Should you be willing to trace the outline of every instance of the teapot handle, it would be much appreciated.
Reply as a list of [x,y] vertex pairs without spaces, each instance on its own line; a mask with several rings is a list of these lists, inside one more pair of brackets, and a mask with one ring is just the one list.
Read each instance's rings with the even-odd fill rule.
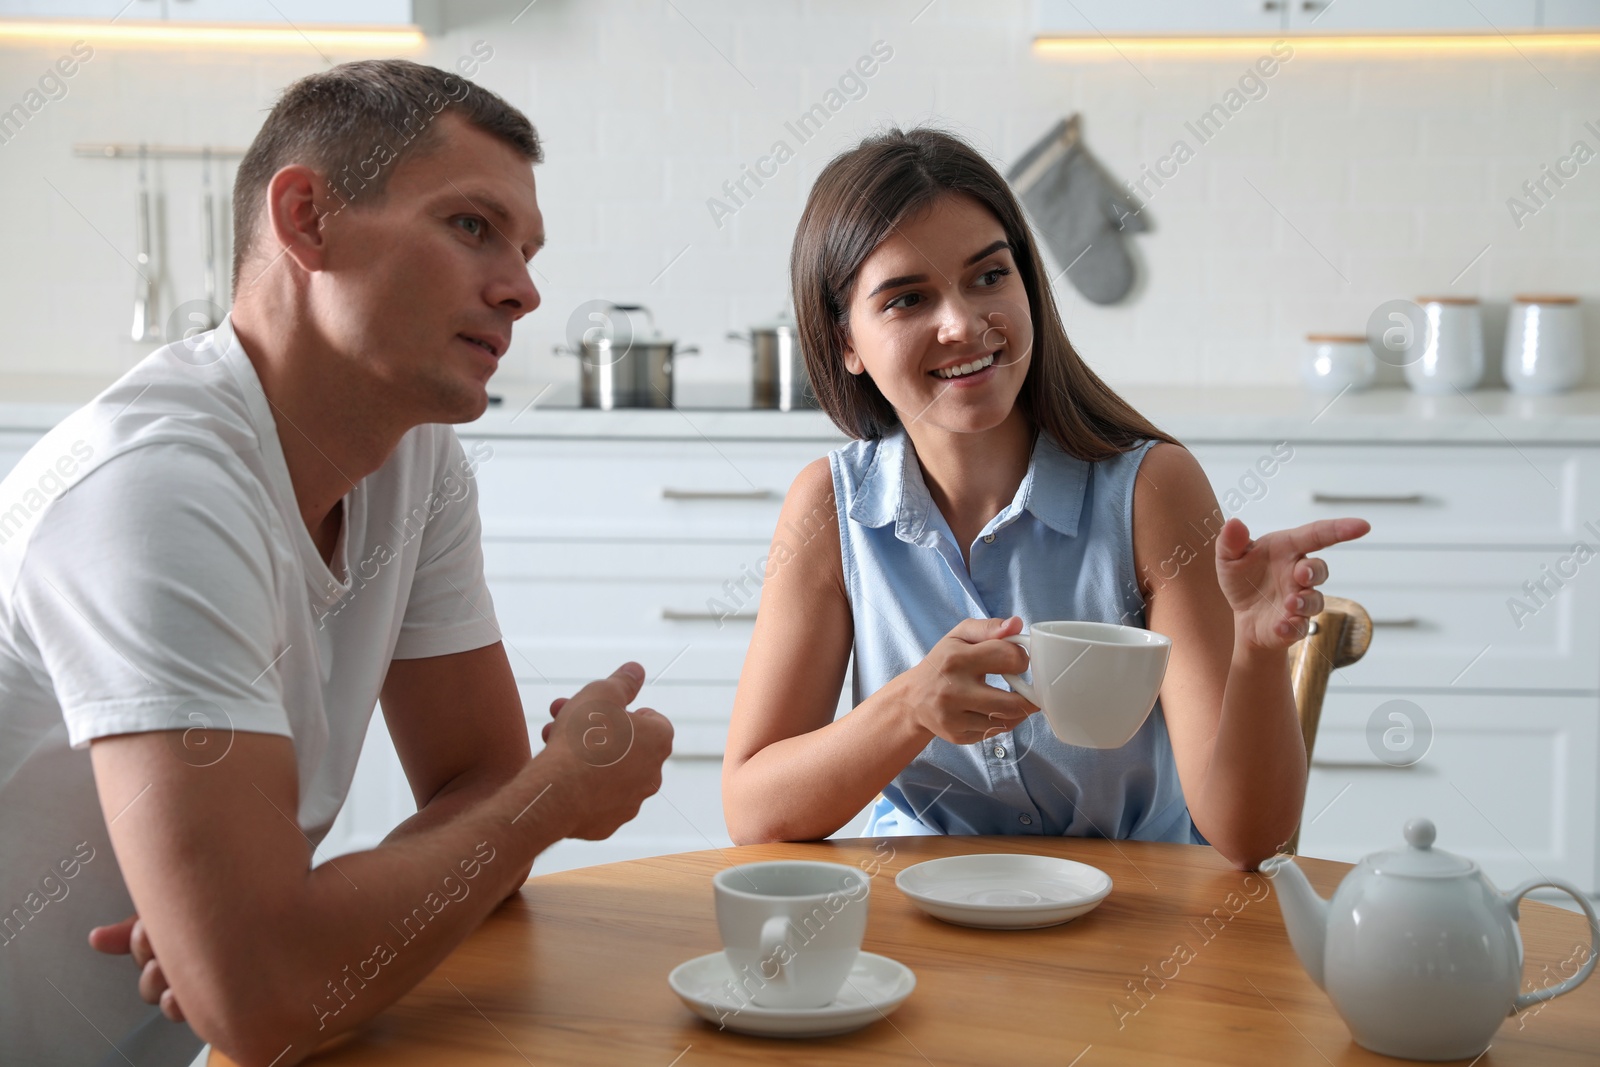
[[1524,895],[1536,888],[1549,886],[1565,892],[1576,900],[1588,918],[1590,939],[1588,958],[1581,968],[1571,977],[1555,985],[1529,993],[1516,995],[1510,1014],[1517,1014],[1533,1005],[1572,991],[1592,974],[1596,965],[1597,953],[1600,949],[1600,920],[1586,895],[1570,884],[1559,879],[1539,878],[1522,884],[1509,894],[1506,899],[1513,918],[1518,918],[1518,905]]

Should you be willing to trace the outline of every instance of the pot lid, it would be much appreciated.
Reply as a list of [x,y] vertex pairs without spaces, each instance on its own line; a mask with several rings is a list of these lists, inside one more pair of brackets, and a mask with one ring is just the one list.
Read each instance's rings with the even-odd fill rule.
[[593,330],[582,339],[582,346],[588,348],[596,348],[608,341],[612,350],[625,352],[633,348],[656,347],[675,347],[680,342],[677,338],[666,335],[657,329],[632,332],[621,330],[609,333],[601,330]]
[[1378,852],[1365,857],[1362,862],[1377,874],[1432,878],[1452,878],[1464,876],[1477,870],[1476,863],[1462,856],[1443,850],[1433,848],[1436,832],[1435,825],[1427,818],[1413,818],[1404,825],[1404,833],[1407,843],[1405,847]]
[[656,325],[649,309],[642,305],[600,301],[593,304],[601,310],[588,316],[588,323],[575,321],[575,325],[582,328],[573,343],[591,347],[609,341],[614,349],[626,350],[634,345],[675,346],[678,342],[677,338],[663,333]]

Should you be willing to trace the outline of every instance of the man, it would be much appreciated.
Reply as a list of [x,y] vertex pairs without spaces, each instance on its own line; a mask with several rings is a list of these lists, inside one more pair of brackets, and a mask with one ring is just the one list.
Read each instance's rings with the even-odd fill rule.
[[[644,677],[633,663],[574,695],[535,756],[484,582],[473,469],[449,424],[476,419],[515,322],[540,303],[527,263],[545,240],[531,166],[542,157],[532,125],[500,98],[441,71],[398,60],[346,64],[295,83],[272,111],[237,172],[234,310],[219,330],[164,347],[48,435],[0,486],[0,1043],[15,1063],[187,1063],[206,1040],[242,1064],[293,1064],[403,996],[525,879],[538,852],[562,837],[608,837],[657,788],[673,730],[656,712],[627,710]],[[420,810],[374,849],[314,865],[313,851],[341,807],[378,696]]]

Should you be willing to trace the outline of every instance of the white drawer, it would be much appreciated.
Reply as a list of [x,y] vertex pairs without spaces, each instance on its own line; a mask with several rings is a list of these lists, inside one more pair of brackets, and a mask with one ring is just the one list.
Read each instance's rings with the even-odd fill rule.
[[[633,707],[651,707],[671,720],[674,726],[673,761],[690,761],[721,757],[724,753],[737,684],[688,684],[658,683],[648,679]],[[558,684],[522,684],[518,685],[531,735],[536,746],[543,727],[549,720],[548,706],[557,697],[571,697],[579,685]],[[836,708],[836,717],[850,710],[850,692],[847,675]]]
[[[672,759],[676,762],[720,759],[724,752],[736,687],[736,683],[676,685],[647,680],[638,698],[631,707],[651,707],[673,721],[674,733]],[[518,685],[533,744],[537,747],[543,726],[550,721],[548,710],[553,698],[573,696],[580,684],[541,684]]]
[[[683,748],[685,725],[675,716],[675,753],[663,767],[661,791],[643,804],[639,815],[605,842],[562,841],[537,859],[533,874],[599,863],[730,845],[722,812],[720,791],[721,739],[713,751],[689,752]],[[375,847],[393,828],[417,810],[407,781],[380,712],[374,714],[347,801],[319,849],[318,860]],[[540,733],[551,696],[569,694],[549,692],[542,687],[521,687],[530,726],[530,741],[535,753],[541,748]],[[644,699],[668,714],[672,703],[651,695],[648,686]],[[722,737],[727,732],[723,711]]]
[[[523,680],[584,680],[608,672],[625,658],[637,658],[653,676],[670,664],[673,681],[732,681],[738,677],[765,573],[769,545],[756,541],[722,545],[661,542],[622,545],[485,541],[486,568],[503,630],[513,649],[513,666]],[[1333,675],[1332,687],[1597,689],[1600,682],[1600,558],[1590,561],[1540,606],[1523,592],[1523,583],[1540,580],[1565,556],[1564,550],[1406,549],[1351,545],[1325,551],[1332,575],[1324,591],[1357,600],[1375,619],[1374,643],[1363,660]],[[1538,609],[1514,616],[1507,603],[1512,597]]]
[[[1420,549],[1371,549],[1352,544],[1324,551],[1331,575],[1323,591],[1362,603],[1374,621],[1373,643],[1362,660],[1332,675],[1331,691],[1347,686],[1380,687],[1494,688],[1596,690],[1600,682],[1600,557],[1585,565],[1540,607],[1522,591],[1523,583],[1539,579],[1566,553],[1556,550]],[[1512,597],[1538,609],[1531,613],[1514,615],[1507,603]]]
[[524,440],[497,438],[486,442],[493,452],[477,472],[485,534],[527,537],[598,537],[631,539],[668,537],[771,539],[786,491],[802,467],[828,451],[818,442],[688,441],[604,441]]
[[1434,739],[1424,758],[1410,767],[1392,767],[1375,757],[1367,739],[1367,721],[1393,695],[1329,693],[1317,738],[1302,827],[1301,850],[1304,854],[1349,862],[1402,841],[1403,822],[1418,815],[1432,819],[1438,828],[1438,846],[1476,860],[1501,889],[1541,874],[1568,879],[1590,893],[1600,891],[1596,854],[1597,700],[1585,697],[1406,694],[1431,724]]
[[502,542],[485,543],[486,571],[499,622],[518,678],[529,682],[582,682],[608,673],[628,658],[642,663],[651,678],[665,674],[674,682],[736,682],[746,652],[759,599],[762,566],[769,549],[765,541],[720,545],[671,543],[609,544]]
[[[700,582],[706,587],[706,597],[718,592],[729,598],[740,587],[753,591],[762,581],[771,543],[768,537],[720,541],[668,540],[603,542],[569,539],[533,539],[486,535],[483,540],[486,573],[491,580],[542,581],[577,577],[598,582],[631,583],[654,578]],[[725,588],[727,582],[735,582],[733,589]]]
[[1192,449],[1212,483],[1225,514],[1236,514],[1255,531],[1295,526],[1320,518],[1351,515],[1369,519],[1373,528],[1365,539],[1369,543],[1421,544],[1564,545],[1578,538],[1597,540],[1582,524],[1600,517],[1600,449],[1559,447],[1293,445],[1290,458],[1279,461],[1268,444],[1216,446],[1200,445]]
[[732,846],[723,815],[720,788],[722,763],[720,759],[692,761],[670,760],[663,766],[661,790],[642,804],[638,816],[604,841],[563,840],[541,854],[534,863],[533,876],[590,865]]
[[[722,762],[718,761],[670,762],[664,765],[662,791],[644,802],[637,818],[621,827],[613,836],[603,841],[562,840],[547,850],[535,860],[532,877],[589,865],[625,861],[684,852],[733,847],[727,832],[720,792]],[[865,823],[865,808],[829,837],[844,838],[857,836]]]

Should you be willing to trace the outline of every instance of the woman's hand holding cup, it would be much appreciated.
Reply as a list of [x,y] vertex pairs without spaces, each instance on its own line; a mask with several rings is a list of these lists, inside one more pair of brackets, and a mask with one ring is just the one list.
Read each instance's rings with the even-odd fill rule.
[[921,662],[895,680],[901,696],[917,723],[936,736],[954,744],[971,744],[1016,727],[1038,708],[1019,695],[987,684],[986,675],[1018,674],[1028,669],[1028,653],[1004,639],[1021,631],[1022,619],[1012,617],[1004,619],[968,619],[961,622],[934,646]]

